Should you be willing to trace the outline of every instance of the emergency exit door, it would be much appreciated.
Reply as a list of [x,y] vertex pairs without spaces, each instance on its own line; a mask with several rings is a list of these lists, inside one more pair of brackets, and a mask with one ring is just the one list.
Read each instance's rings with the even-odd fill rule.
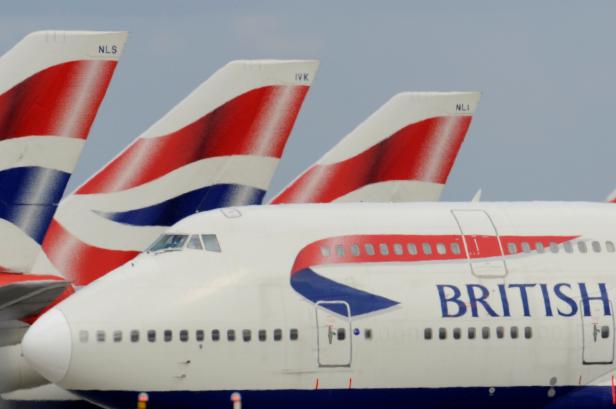
[[610,314],[605,316],[604,306],[602,302],[589,302],[586,308],[590,307],[590,316],[586,316],[583,301],[579,302],[579,313],[582,318],[583,344],[583,364],[589,365],[594,364],[612,364],[614,360],[614,326],[613,307],[611,301],[609,302]]
[[490,217],[485,211],[472,209],[473,210],[452,210],[452,213],[459,227],[463,240],[471,270],[473,274],[479,277],[504,277],[507,273],[507,268],[505,260],[503,256],[503,248],[496,228]]
[[318,360],[319,367],[349,367],[351,364],[351,344],[352,340],[351,333],[350,307],[345,301],[318,301],[316,305],[317,338]]

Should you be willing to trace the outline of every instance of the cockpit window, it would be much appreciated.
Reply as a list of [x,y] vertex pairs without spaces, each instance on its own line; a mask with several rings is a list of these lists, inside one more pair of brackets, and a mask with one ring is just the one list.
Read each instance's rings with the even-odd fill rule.
[[202,250],[203,248],[202,243],[201,245],[201,240],[198,235],[191,235],[186,246],[186,248],[191,249]]
[[147,251],[156,252],[154,251],[168,250],[181,249],[184,245],[188,238],[188,235],[176,234],[164,234],[157,240],[153,243]]
[[200,237],[202,237],[205,248],[208,251],[217,252],[221,252],[221,248],[217,238],[216,235],[212,234],[204,234]]

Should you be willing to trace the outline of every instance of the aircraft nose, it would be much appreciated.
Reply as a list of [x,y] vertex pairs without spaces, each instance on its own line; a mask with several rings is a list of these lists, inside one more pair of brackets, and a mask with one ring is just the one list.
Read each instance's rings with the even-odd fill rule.
[[34,369],[50,381],[56,383],[60,382],[65,376],[68,370],[71,354],[72,345],[70,328],[64,315],[58,308],[53,308],[38,319],[27,331],[22,340],[22,352],[25,358]]

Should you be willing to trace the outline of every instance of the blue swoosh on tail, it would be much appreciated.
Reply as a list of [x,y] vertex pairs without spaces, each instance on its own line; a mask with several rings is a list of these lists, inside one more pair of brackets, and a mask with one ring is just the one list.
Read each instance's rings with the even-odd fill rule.
[[41,243],[61,198],[69,178],[70,174],[62,171],[40,167],[19,167],[0,171],[0,218],[7,220],[19,227],[25,233],[38,243]]
[[225,207],[247,205],[260,204],[265,194],[264,190],[249,186],[232,184],[218,184],[194,190],[168,200],[142,208],[119,212],[110,212],[94,211],[99,215],[105,218],[119,223],[137,226],[170,226],[182,219],[194,213]]

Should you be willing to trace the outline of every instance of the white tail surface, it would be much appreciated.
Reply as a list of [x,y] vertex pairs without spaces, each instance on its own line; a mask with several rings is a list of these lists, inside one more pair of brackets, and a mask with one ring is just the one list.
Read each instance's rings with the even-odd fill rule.
[[58,272],[79,285],[86,284],[133,258],[142,251],[165,229],[180,219],[193,213],[220,207],[261,203],[286,144],[287,140],[318,67],[318,62],[313,60],[256,60],[252,61],[233,61],[219,70],[61,203],[44,243],[45,257],[37,265],[37,272]]
[[365,201],[378,202],[431,201],[438,200],[468,129],[480,97],[479,92],[404,92],[396,95],[344,138],[313,165],[305,171],[273,199],[271,203],[296,203],[357,202]]
[[47,31],[39,31],[28,35],[0,58],[0,237],[4,243],[0,250],[0,270],[19,272],[30,272],[49,224],[75,166],[108,87],[127,38],[127,32]]

